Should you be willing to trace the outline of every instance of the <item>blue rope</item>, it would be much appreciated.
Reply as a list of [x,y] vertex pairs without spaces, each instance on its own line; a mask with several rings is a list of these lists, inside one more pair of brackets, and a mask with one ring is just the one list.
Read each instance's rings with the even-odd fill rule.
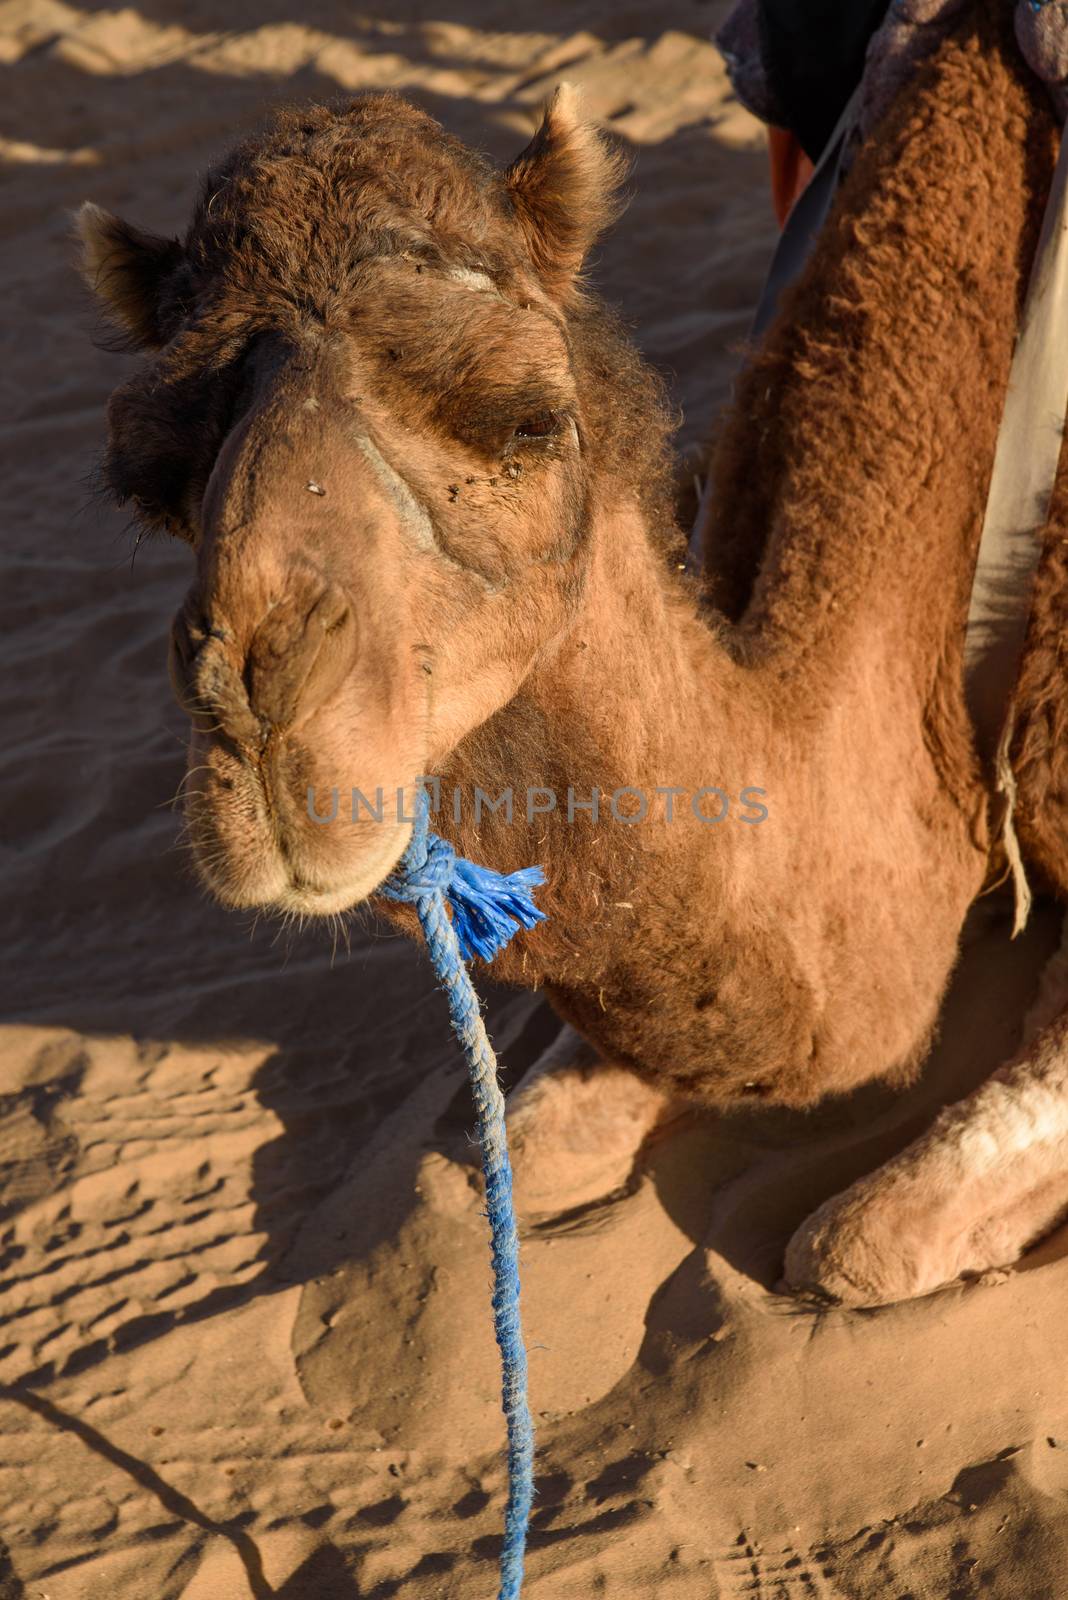
[[428,831],[428,794],[421,788],[413,834],[405,854],[380,892],[392,900],[415,905],[436,976],[446,992],[453,1027],[467,1061],[476,1111],[490,1233],[494,1284],[492,1298],[494,1327],[502,1364],[502,1404],[507,1426],[508,1493],[498,1600],[518,1600],[522,1585],[526,1538],[533,1493],[534,1432],[527,1396],[527,1361],[520,1321],[519,1251],[506,1132],[504,1100],[497,1078],[497,1063],[481,1017],[481,1010],[464,962],[475,954],[489,961],[521,927],[530,928],[545,917],[532,901],[530,890],[545,879],[537,866],[506,876],[459,858],[446,841]]

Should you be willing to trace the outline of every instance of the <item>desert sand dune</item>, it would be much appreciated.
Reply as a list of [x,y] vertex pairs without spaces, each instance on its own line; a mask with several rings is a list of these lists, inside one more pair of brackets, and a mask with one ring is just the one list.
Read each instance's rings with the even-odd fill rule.
[[[70,265],[69,210],[87,197],[164,233],[180,228],[200,170],[274,102],[386,87],[404,92],[501,160],[526,142],[537,106],[564,72],[635,156],[628,214],[600,250],[595,276],[673,386],[690,464],[728,387],[774,234],[761,132],[733,99],[709,37],[723,6],[686,0],[641,7],[586,0],[528,8],[471,0],[459,24],[403,0],[369,15],[338,7],[146,2],[137,10],[17,0],[0,8],[4,175],[2,456],[5,486],[2,795],[4,1002],[0,1035],[0,1176],[3,1330],[0,1340],[0,1598],[18,1600],[367,1600],[491,1594],[504,1486],[486,1248],[462,1071],[421,953],[360,919],[336,950],[329,933],[251,925],[204,902],[187,867],[172,802],[183,770],[184,721],[166,685],[166,628],[190,575],[186,550],[133,540],[120,515],[96,506],[87,480],[103,437],[103,401],[129,361],[92,347],[93,313]],[[775,1293],[784,1242],[807,1209],[880,1160],[1010,1052],[1059,930],[1049,907],[1014,945],[997,904],[977,918],[933,1061],[909,1097],[870,1090],[807,1117],[765,1112],[673,1124],[612,1193],[562,1212],[544,1200],[525,1217],[524,1305],[541,1454],[526,1593],[549,1600],[642,1595],[731,1600],[1060,1600],[1068,1594],[1068,1414],[1065,1241],[1055,1236],[1014,1271],[875,1313],[821,1310]],[[513,1082],[554,1034],[553,1020],[533,996],[491,995],[493,1035]]]

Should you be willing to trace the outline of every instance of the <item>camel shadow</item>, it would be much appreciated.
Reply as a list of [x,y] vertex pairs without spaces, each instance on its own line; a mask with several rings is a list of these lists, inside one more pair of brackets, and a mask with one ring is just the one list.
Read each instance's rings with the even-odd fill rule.
[[324,1544],[318,1546],[305,1561],[275,1593],[277,1600],[365,1600],[345,1559],[334,1544]]
[[[19,1406],[48,1423],[53,1429],[77,1438],[88,1450],[149,1493],[164,1512],[227,1542],[238,1556],[246,1577],[251,1600],[370,1600],[366,1591],[361,1595],[350,1567],[335,1544],[321,1543],[278,1589],[266,1577],[260,1550],[243,1525],[248,1515],[221,1522],[206,1515],[189,1496],[176,1489],[146,1461],[115,1445],[103,1432],[23,1386],[0,1386],[0,1400]],[[25,1600],[26,1590],[12,1570],[4,1571],[4,1558],[0,1555],[0,1600]]]
[[[345,971],[306,974],[280,983],[264,972],[264,984],[292,1014],[270,1026],[270,1001],[264,996],[261,1030],[276,1042],[247,1085],[259,1109],[281,1130],[254,1149],[245,1192],[252,1211],[251,1234],[261,1240],[239,1281],[224,1282],[176,1307],[129,1314],[108,1336],[85,1341],[63,1357],[27,1367],[20,1375],[22,1385],[40,1386],[87,1371],[116,1354],[131,1351],[172,1331],[249,1305],[254,1299],[290,1289],[351,1260],[350,1236],[301,1235],[306,1222],[343,1181],[384,1120],[401,1115],[412,1090],[402,1070],[456,1082],[450,1103],[432,1135],[450,1149],[462,1141],[472,1122],[464,1062],[453,1040],[445,1003],[417,952],[394,938],[387,945],[394,986],[405,993],[403,1028],[369,1018],[377,996],[346,982]],[[36,1145],[0,1158],[0,1220],[4,1228],[2,1258],[8,1271],[26,1267],[24,1247],[15,1243],[17,1218],[25,1207],[63,1192],[75,1176],[79,1144],[66,1115],[81,1090],[84,1068],[76,1066],[57,1079],[0,1098],[0,1126],[29,1122],[41,1135]],[[482,983],[487,1025],[503,1054],[501,1079],[506,1089],[532,1065],[560,1026],[545,1003]],[[91,1050],[130,1030],[129,1007],[95,1003],[89,1016],[65,1006],[62,1020]],[[400,1195],[414,1195],[418,1162],[427,1145],[417,1138],[397,1141],[392,1171]],[[92,1248],[89,1226],[73,1222],[69,1205],[63,1203],[57,1217],[55,1268],[64,1252]],[[224,1058],[235,1052],[234,1041],[186,1026],[177,1048]],[[365,1252],[392,1233],[399,1221],[386,1206],[362,1220],[361,1241]],[[133,1281],[152,1264],[156,1242],[149,1227],[143,1257],[132,1254],[122,1277]],[[141,1049],[167,1060],[174,1044],[141,1038]],[[310,1038],[301,1020],[314,1012],[320,1023]],[[125,1235],[137,1240],[136,1224],[128,1223]]]

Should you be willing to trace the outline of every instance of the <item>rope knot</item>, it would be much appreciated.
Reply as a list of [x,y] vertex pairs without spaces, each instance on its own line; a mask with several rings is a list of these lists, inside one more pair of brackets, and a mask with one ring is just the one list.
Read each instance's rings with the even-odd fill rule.
[[398,902],[415,904],[421,899],[438,892],[448,897],[457,863],[455,851],[446,840],[423,829],[419,838],[413,833],[412,841],[394,872],[380,890],[386,897]]
[[545,881],[541,868],[534,866],[505,875],[457,856],[450,843],[428,830],[428,798],[422,790],[412,836],[402,858],[379,892],[389,899],[418,906],[439,892],[447,902],[461,955],[465,962],[475,956],[491,961],[521,927],[531,929],[546,916],[533,901],[532,889]]

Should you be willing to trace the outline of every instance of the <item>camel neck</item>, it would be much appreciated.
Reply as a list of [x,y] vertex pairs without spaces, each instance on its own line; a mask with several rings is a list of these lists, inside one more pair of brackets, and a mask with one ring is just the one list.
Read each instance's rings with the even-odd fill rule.
[[742,795],[746,789],[764,789],[768,764],[764,720],[752,707],[753,685],[699,614],[694,589],[665,563],[649,539],[636,510],[622,510],[595,528],[583,597],[570,627],[537,662],[516,698],[460,745],[443,771],[443,811],[436,824],[464,854],[508,870],[537,862],[546,871],[552,926],[536,941],[546,970],[524,968],[523,981],[548,981],[582,949],[585,965],[595,966],[601,943],[589,930],[631,911],[649,851],[659,853],[665,866],[697,838],[712,840],[724,874],[730,872],[734,841],[751,833],[761,797]]

